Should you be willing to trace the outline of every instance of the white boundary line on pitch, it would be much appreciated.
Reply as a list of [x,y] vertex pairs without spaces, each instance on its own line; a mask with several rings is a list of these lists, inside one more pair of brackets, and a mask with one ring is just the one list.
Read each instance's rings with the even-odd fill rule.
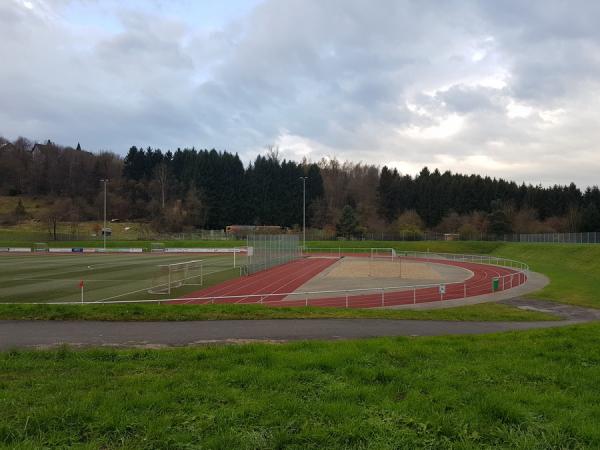
[[[149,287],[144,288],[135,290],[93,301],[84,301],[83,304],[108,303],[124,303],[139,302],[138,300],[128,301],[120,301],[112,302],[106,301],[143,291],[147,291]],[[74,301],[60,302],[0,302],[0,304],[11,304],[15,305],[19,304],[23,305],[28,304],[46,304],[50,305],[71,304],[81,304],[83,303]],[[208,276],[217,273],[232,269],[234,268],[231,268],[216,270],[204,273],[204,276]],[[155,299],[150,299],[148,300],[142,300],[142,302],[158,302],[165,301],[167,300]],[[147,279],[142,280],[131,280],[137,282],[146,281],[150,281]],[[93,280],[85,280],[86,283]],[[79,279],[73,281],[81,281],[80,277]],[[54,279],[49,281],[55,281]],[[129,281],[128,279],[123,281]]]
[[[145,287],[145,288],[132,291],[117,295],[109,297],[104,298],[94,302],[88,302],[91,303],[107,303],[107,300],[110,300],[128,295],[135,293],[145,291],[149,291],[147,290],[151,287]],[[206,272],[202,275],[205,276],[210,275],[232,269],[231,267],[230,269],[226,269],[218,270],[210,272]],[[162,300],[156,299],[156,301],[164,301],[166,300]],[[120,301],[123,302],[129,302],[127,301]],[[192,278],[196,278],[198,277],[194,277]]]

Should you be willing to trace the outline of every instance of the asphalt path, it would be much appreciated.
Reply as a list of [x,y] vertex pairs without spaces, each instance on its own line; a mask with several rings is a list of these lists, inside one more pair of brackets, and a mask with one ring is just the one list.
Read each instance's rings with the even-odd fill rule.
[[278,341],[321,339],[327,340],[395,336],[433,336],[467,334],[478,334],[552,327],[581,323],[586,320],[576,319],[550,322],[464,322],[416,320],[354,319],[288,319],[284,320],[244,320],[149,322],[67,321],[0,321],[0,350],[28,347],[46,348],[64,344],[76,346],[100,346],[149,347],[194,345],[217,342]]

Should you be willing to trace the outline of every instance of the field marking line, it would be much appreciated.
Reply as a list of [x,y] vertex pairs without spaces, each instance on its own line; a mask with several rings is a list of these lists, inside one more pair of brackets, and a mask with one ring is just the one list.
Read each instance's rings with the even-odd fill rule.
[[[326,267],[320,268],[323,265],[320,261],[317,267],[311,266],[306,267],[306,270],[302,271],[299,275],[285,283],[277,287],[277,284],[284,280],[280,279],[274,282],[262,287],[263,290],[274,284],[276,285],[274,292],[266,293],[265,296],[276,295],[278,291],[281,291],[284,287],[296,282],[299,279],[301,279],[310,274],[318,268],[320,269],[316,274],[307,279],[308,280],[315,276],[317,274],[321,272]],[[247,297],[246,297],[234,302],[239,303]],[[280,293],[279,295],[285,296],[285,293]],[[257,296],[263,293],[258,293]],[[300,284],[301,286],[304,282]]]
[[[46,272],[47,279],[37,279],[40,281],[48,281],[61,280],[68,281],[69,279],[59,277],[62,275],[67,275],[77,273],[82,274],[77,276],[79,280],[87,275],[89,270],[102,270],[108,267],[122,267],[122,270],[127,270],[138,269],[135,265],[139,266],[139,271],[150,270],[156,268],[156,258],[145,256],[141,261],[140,259],[134,260],[130,259],[126,260],[120,259],[122,255],[110,255],[115,258],[114,261],[108,262],[105,261],[88,265],[88,267],[84,267],[80,264],[75,268],[73,264],[66,264],[63,266],[56,267],[56,260],[53,261],[52,267],[60,270],[49,270],[45,267],[37,267],[35,271],[41,271]],[[24,278],[20,279],[16,278],[12,280],[29,280],[34,281],[34,278]],[[177,263],[181,258],[181,256],[176,257]],[[169,260],[175,259],[172,257],[164,257]],[[141,280],[122,280],[125,281],[143,281]],[[127,255],[131,258],[142,258],[138,257]],[[143,279],[148,280],[150,276]],[[117,282],[121,280],[113,280]],[[88,260],[87,262],[92,262]],[[185,261],[180,261],[184,263]]]
[[[201,298],[207,298],[209,302],[211,297],[226,297],[239,298],[234,303],[239,303],[244,300],[255,296],[259,296],[264,293],[259,290],[264,290],[270,286],[279,284],[288,273],[293,273],[298,265],[304,266],[300,275],[293,280],[279,287],[278,289],[309,273],[316,268],[305,259],[299,259],[261,272],[257,272],[253,280],[249,284],[246,279],[240,278],[231,281],[232,283],[222,287],[216,286],[211,294],[210,287],[207,293],[201,295],[201,297],[193,297],[186,301],[185,297],[182,299],[183,303],[189,303]],[[269,280],[276,276],[280,277],[277,280],[265,285],[264,282]],[[238,294],[233,294],[243,289],[245,292]],[[248,288],[253,288],[249,293]],[[319,265],[323,263],[318,261]],[[220,291],[218,295],[215,294]]]
[[[239,278],[227,281],[219,285],[216,285],[201,291],[207,291],[206,297],[236,296],[231,293],[242,288],[247,288],[262,282],[264,277],[268,274],[272,275],[282,272],[285,274],[288,269],[288,266],[292,264],[296,265],[300,264],[304,261],[299,259],[294,261],[268,269],[265,271],[257,272],[251,275],[247,278]],[[181,299],[185,301],[185,297]]]
[[[78,277],[74,278],[15,278],[9,280],[11,281],[70,281],[77,282],[81,281],[82,277]],[[139,279],[92,279],[86,278],[84,283],[93,282],[139,282],[143,280]]]
[[[98,303],[104,302],[108,300],[110,300],[128,295],[139,292],[143,291],[147,291],[151,287],[145,287],[145,288],[132,291],[117,295],[109,297],[104,298],[96,301]],[[205,271],[204,276],[209,275],[211,275],[215,273],[223,272],[224,270],[217,270],[215,271],[210,272],[206,272]],[[162,301],[164,300],[156,299],[156,301]],[[225,269],[225,270],[229,270],[230,269]]]

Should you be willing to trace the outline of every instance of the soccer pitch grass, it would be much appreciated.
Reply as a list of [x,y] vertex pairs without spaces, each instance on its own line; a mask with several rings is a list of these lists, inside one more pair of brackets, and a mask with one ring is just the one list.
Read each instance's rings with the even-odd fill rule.
[[84,302],[91,302],[150,300],[158,300],[176,297],[199,289],[200,276],[187,281],[191,284],[172,289],[170,294],[151,294],[147,291],[153,283],[165,281],[160,275],[159,265],[179,263],[202,260],[202,276],[203,286],[209,286],[237,276],[240,272],[239,265],[244,263],[245,257],[237,255],[235,268],[232,255],[180,254],[80,254],[74,255],[31,254],[27,255],[0,255],[0,303],[19,302],[81,302],[80,280],[84,282]]

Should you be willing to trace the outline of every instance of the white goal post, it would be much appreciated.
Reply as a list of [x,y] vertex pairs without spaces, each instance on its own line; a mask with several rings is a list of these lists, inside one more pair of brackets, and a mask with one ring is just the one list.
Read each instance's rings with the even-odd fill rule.
[[371,259],[388,259],[392,261],[394,261],[397,257],[395,249],[391,248],[371,248],[370,250],[371,254],[370,255]]
[[190,285],[203,286],[203,260],[193,260],[179,263],[157,265],[157,272],[153,278],[151,285],[148,291],[151,294],[171,294],[172,290],[183,286]]

